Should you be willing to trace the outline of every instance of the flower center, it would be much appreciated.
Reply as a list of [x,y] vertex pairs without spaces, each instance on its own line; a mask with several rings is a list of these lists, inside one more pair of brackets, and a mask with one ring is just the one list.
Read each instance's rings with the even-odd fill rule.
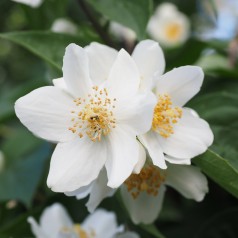
[[173,40],[177,40],[181,34],[181,32],[182,30],[180,25],[176,23],[171,23],[167,25],[165,31],[165,33],[168,39]]
[[127,187],[128,193],[129,191],[134,199],[135,199],[139,196],[141,192],[146,192],[148,195],[157,196],[158,194],[159,189],[161,185],[165,180],[166,175],[165,171],[162,170],[152,165],[146,165],[141,171],[139,174],[132,174],[124,183]]
[[174,133],[173,126],[174,123],[175,125],[182,116],[182,109],[178,107],[172,107],[172,103],[171,98],[169,95],[165,94],[163,95],[159,95],[157,104],[154,109],[154,113],[152,125],[152,129],[157,132],[162,136],[166,138],[167,138],[172,134]]
[[100,89],[95,85],[92,89],[92,93],[88,94],[86,98],[78,98],[73,101],[78,109],[76,110],[72,110],[71,113],[73,116],[71,120],[72,126],[68,128],[73,133],[77,133],[81,139],[85,134],[93,141],[100,141],[102,136],[105,136],[109,134],[112,128],[115,128],[116,124],[116,121],[113,115],[113,111],[115,107],[116,98],[112,99],[108,96],[107,88]]
[[73,234],[73,237],[84,238],[95,238],[96,236],[96,234],[94,230],[92,229],[88,232],[87,232],[82,228],[80,224],[73,224],[75,225],[69,228],[70,227],[63,227],[61,231],[60,232],[61,235],[64,235],[61,237],[72,237]]

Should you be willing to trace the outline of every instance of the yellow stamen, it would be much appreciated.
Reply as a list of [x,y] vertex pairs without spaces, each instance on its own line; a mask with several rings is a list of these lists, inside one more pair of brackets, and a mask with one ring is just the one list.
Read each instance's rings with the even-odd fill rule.
[[132,174],[124,183],[127,187],[128,193],[129,191],[134,199],[135,199],[139,196],[141,192],[146,192],[148,195],[157,196],[159,189],[161,185],[165,180],[166,175],[164,171],[152,165],[146,165],[141,171],[139,174]]
[[168,39],[176,41],[178,39],[182,32],[182,28],[181,25],[177,24],[179,23],[174,22],[169,24],[168,24],[165,29],[165,33]]
[[[113,111],[115,107],[116,98],[112,99],[108,97],[108,93],[106,88],[101,89],[103,90],[98,91],[99,89],[97,85],[92,88],[92,93],[88,94],[86,98],[78,98],[73,101],[78,108],[78,110],[70,110],[75,116],[70,120],[75,123],[69,129],[73,133],[77,133],[81,139],[85,134],[93,141],[100,141],[102,137],[108,135],[112,129],[116,127],[116,121],[113,115]],[[98,98],[98,92],[101,95]]]
[[170,96],[166,94],[162,95],[159,95],[157,104],[154,109],[154,113],[152,125],[152,129],[157,132],[162,136],[166,138],[167,138],[172,134],[174,133],[173,126],[174,123],[175,125],[182,116],[182,109],[178,107],[172,107],[172,102]]

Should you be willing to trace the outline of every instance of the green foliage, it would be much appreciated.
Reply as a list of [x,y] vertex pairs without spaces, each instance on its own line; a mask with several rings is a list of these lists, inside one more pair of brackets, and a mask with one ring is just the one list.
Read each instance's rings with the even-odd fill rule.
[[152,0],[119,0],[121,1],[115,0],[89,0],[88,2],[98,11],[102,14],[110,19],[110,20],[115,21],[132,29],[136,32],[137,35],[140,40],[145,38],[145,32],[148,21],[150,16],[152,12]]

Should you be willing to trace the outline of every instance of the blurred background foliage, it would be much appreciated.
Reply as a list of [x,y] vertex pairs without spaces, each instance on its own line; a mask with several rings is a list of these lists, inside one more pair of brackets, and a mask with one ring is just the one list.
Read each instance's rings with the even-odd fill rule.
[[[65,205],[74,219],[81,222],[88,212],[84,206],[85,202],[51,192],[46,185],[46,181],[50,159],[54,146],[36,138],[24,128],[14,114],[14,102],[20,97],[40,86],[51,84],[51,80],[62,75],[61,66],[65,48],[69,43],[73,42],[83,46],[93,41],[101,42],[117,48],[126,47],[126,43],[115,38],[108,30],[110,21],[115,21],[133,29],[137,35],[137,40],[147,39],[146,27],[149,19],[157,5],[166,1],[154,0],[91,0],[85,1],[69,0],[45,0],[41,6],[35,9],[7,0],[0,0],[0,7],[0,149],[3,153],[5,158],[0,171],[0,237],[21,237],[32,236],[26,218],[31,214],[38,217],[43,208],[56,201],[60,202]],[[167,64],[166,70],[183,65],[198,65],[202,67],[206,75],[204,84],[200,93],[187,105],[195,109],[200,115],[210,123],[215,135],[215,142],[208,152],[192,161],[209,177],[209,193],[201,204],[183,198],[170,188],[167,192],[165,202],[161,215],[154,225],[136,227],[130,221],[119,197],[106,199],[101,206],[117,212],[119,222],[127,224],[131,229],[139,232],[141,237],[196,238],[204,237],[215,238],[233,238],[238,237],[238,205],[237,201],[238,193],[238,72],[237,64],[238,48],[238,14],[233,16],[233,23],[228,22],[227,26],[220,30],[218,22],[226,21],[227,18],[221,19],[224,8],[218,6],[211,0],[192,0],[188,1],[180,0],[171,0],[179,9],[189,17],[192,27],[192,33],[190,39],[182,46],[172,49],[165,49]],[[54,33],[50,31],[53,21],[59,17],[69,19],[79,28],[75,35]],[[234,24],[232,32],[230,24]]]

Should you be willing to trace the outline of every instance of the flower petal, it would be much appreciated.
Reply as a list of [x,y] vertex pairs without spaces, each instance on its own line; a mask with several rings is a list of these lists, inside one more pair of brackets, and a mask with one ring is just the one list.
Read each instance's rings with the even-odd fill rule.
[[159,76],[163,74],[165,67],[165,60],[163,52],[161,48],[158,43],[152,40],[145,40],[138,43],[133,52],[132,56],[136,63],[140,72],[141,80],[141,88],[146,90],[150,90],[152,89],[153,81],[152,81],[154,76],[157,75]]
[[24,125],[31,131],[39,137],[48,140],[56,142],[61,141],[67,141],[73,138],[75,136],[67,129],[70,125],[71,120],[71,116],[70,112],[74,106],[73,104],[73,100],[70,96],[60,89],[56,87],[50,86],[42,87],[33,91],[17,100],[15,104],[15,111],[17,116]]
[[142,135],[139,136],[139,139],[141,142],[145,147],[147,149],[150,156],[154,165],[159,167],[163,169],[165,169],[167,168],[162,148],[161,148],[159,139],[159,135],[151,130],[152,131],[147,132],[146,134]]
[[156,104],[156,99],[153,93],[149,92],[145,94],[139,94],[133,97],[130,101],[126,100],[125,100],[118,102],[115,108],[115,116],[117,120],[120,124],[126,125],[134,129],[135,134],[138,135],[146,133],[151,127],[152,123],[154,108]]
[[90,76],[94,84],[99,85],[105,81],[107,79],[112,66],[117,56],[118,52],[114,49],[104,45],[95,42],[88,45],[90,46],[85,47],[85,50],[88,56],[89,60],[89,62]]
[[187,103],[190,99],[196,95],[199,91],[203,82],[204,74],[201,68],[196,66],[185,66],[177,68],[176,68],[169,72],[158,78],[156,85],[156,94],[167,94],[171,97],[173,105],[182,106]]
[[115,214],[112,212],[108,212],[102,209],[97,209],[93,214],[89,215],[83,223],[82,226],[86,231],[90,231],[93,227],[93,229],[97,235],[97,237],[110,238],[111,238],[117,233],[123,230],[119,227],[117,227],[117,223]]
[[130,132],[130,128],[126,127],[121,127],[117,126],[117,127],[113,129],[109,135],[110,139],[110,144],[108,148],[108,159],[106,163],[106,167],[108,178],[108,186],[112,188],[116,188],[120,186],[132,173],[134,168],[138,161],[139,157],[139,145],[134,134]]
[[47,181],[48,186],[55,192],[70,192],[84,186],[89,185],[92,181],[96,179],[106,160],[106,143],[103,139],[99,142],[93,142],[86,136],[82,138],[77,137],[73,141],[64,143],[59,143],[56,147],[51,160],[50,169]]
[[170,164],[168,167],[168,174],[165,183],[170,186],[177,190],[179,192],[185,197],[189,199],[193,199],[198,202],[203,200],[205,195],[208,191],[208,182],[205,176],[200,171],[200,169],[194,166],[182,165],[174,165]]
[[67,92],[68,91],[67,86],[63,78],[56,78],[58,79],[53,79],[52,81],[54,86],[66,91]]
[[134,61],[128,53],[123,49],[121,50],[120,50],[114,63],[109,74],[108,80],[107,81],[105,85],[108,90],[110,95],[115,98],[118,99],[132,98],[137,92],[139,88],[140,80],[139,72],[137,67]]
[[71,192],[66,192],[65,195],[70,196],[76,196],[78,200],[79,199],[82,199],[86,197],[91,193],[92,185],[94,181],[89,184],[89,185],[81,187],[80,188],[75,190]]
[[110,197],[114,195],[116,191],[116,189],[113,189],[107,186],[107,178],[106,169],[103,169],[100,173],[97,179],[93,182],[89,199],[86,205],[88,209],[88,210],[91,214],[105,198]]
[[167,138],[159,137],[161,146],[164,152],[165,153],[172,157],[177,158],[190,159],[200,154],[204,153],[207,149],[212,143],[214,138],[213,134],[207,122],[202,119],[195,116],[187,109],[183,109],[183,113],[182,118],[178,122],[178,123],[174,125],[174,134]]
[[58,238],[59,236],[59,234],[63,227],[71,227],[73,226],[73,222],[70,217],[66,210],[61,204],[57,203],[56,203],[51,206],[45,209],[40,219],[40,224],[46,234],[50,237],[54,238]]
[[140,193],[138,197],[135,200],[132,196],[128,191],[126,187],[124,186],[121,187],[121,195],[124,203],[126,207],[133,222],[136,224],[142,223],[147,224],[153,223],[156,219],[157,218],[162,207],[163,200],[165,192],[165,186],[162,185],[159,189],[159,192],[157,196],[155,196],[149,195],[145,192]]
[[[37,238],[49,238],[51,237],[51,234],[45,234],[44,230],[39,226],[33,217],[28,217],[28,219],[27,220],[29,224],[30,222],[32,232],[36,237]],[[57,237],[53,237],[52,235],[52,238],[56,238]]]
[[165,160],[172,164],[180,164],[187,165],[191,165],[191,159],[178,158],[177,156],[177,158],[167,155],[165,155]]
[[146,161],[146,152],[144,148],[141,143],[138,142],[139,146],[139,159],[137,163],[134,168],[133,173],[139,174],[144,165]]
[[63,77],[70,93],[76,97],[83,97],[88,94],[92,87],[92,82],[90,78],[89,71],[89,66],[88,57],[84,49],[79,46],[75,44],[69,44],[71,45],[67,46],[63,61]]

